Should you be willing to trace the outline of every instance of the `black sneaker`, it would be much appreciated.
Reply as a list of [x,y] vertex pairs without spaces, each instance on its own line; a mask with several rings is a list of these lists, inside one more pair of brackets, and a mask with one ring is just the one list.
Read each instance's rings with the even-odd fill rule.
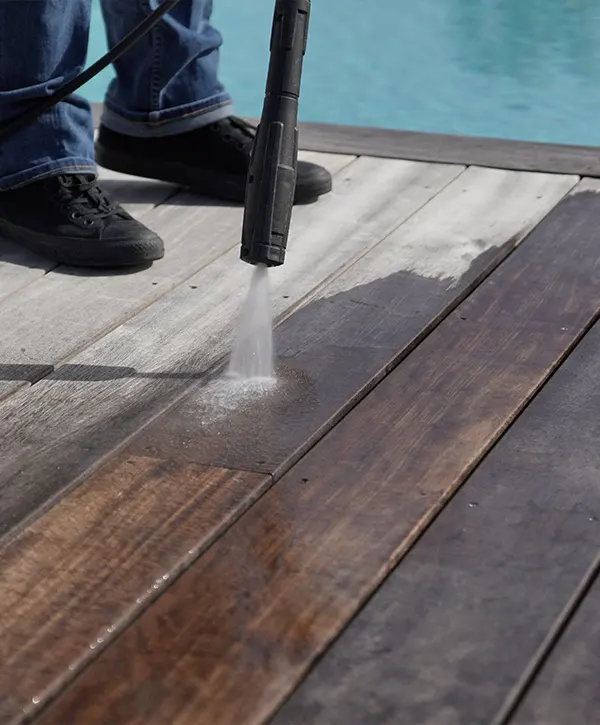
[[91,175],[60,175],[0,193],[0,234],[42,256],[66,265],[90,267],[120,267],[144,265],[164,257],[163,241],[113,201]]
[[[134,137],[117,133],[101,125],[96,144],[96,160],[101,166],[128,174],[170,182],[181,186],[188,187],[201,194],[226,200],[244,202],[248,168],[256,129],[241,119],[231,116],[192,131],[170,136],[151,138]],[[332,177],[326,169],[311,163],[299,161],[298,165],[295,203],[304,203],[316,200],[321,195],[329,192],[332,187]]]

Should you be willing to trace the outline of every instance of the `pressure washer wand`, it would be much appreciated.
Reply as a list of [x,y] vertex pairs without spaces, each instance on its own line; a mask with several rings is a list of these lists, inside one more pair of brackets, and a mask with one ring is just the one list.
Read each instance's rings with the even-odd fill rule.
[[256,265],[277,266],[284,263],[296,186],[298,142],[298,108],[303,60],[306,50],[311,4],[310,0],[276,0],[270,47],[270,61],[263,110],[255,140],[248,174],[242,237],[241,260]]

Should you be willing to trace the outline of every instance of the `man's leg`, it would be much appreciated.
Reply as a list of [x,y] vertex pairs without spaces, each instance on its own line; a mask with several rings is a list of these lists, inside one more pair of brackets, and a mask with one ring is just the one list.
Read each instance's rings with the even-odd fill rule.
[[[67,264],[89,266],[111,266],[136,265],[160,258],[163,253],[162,240],[130,217],[106,195],[96,181],[93,139],[93,122],[89,104],[80,97],[74,96],[57,105],[26,128],[0,141],[0,235],[41,255]],[[91,0],[0,0],[0,120],[15,118],[32,104],[49,95],[78,74],[85,64],[89,29]]]
[[[18,116],[31,104],[42,99],[71,79],[83,69],[86,60],[91,0],[0,0],[0,119],[5,120]],[[38,179],[70,171],[94,173],[93,123],[89,104],[79,96],[73,96],[47,112],[35,122],[12,137],[0,140],[0,191]]]
[[[247,173],[255,130],[234,115],[231,99],[217,77],[221,35],[211,25],[212,0],[181,0],[149,34],[115,64],[117,76],[108,90],[102,122],[96,147],[96,157],[99,164],[125,173],[159,179],[190,187],[203,194],[239,201],[244,201]],[[109,44],[114,45],[156,7],[156,0],[102,0]],[[331,189],[331,177],[325,169],[308,163],[299,163],[296,201],[312,200]]]
[[[180,0],[170,13],[129,51],[115,62],[116,75],[107,92],[102,123],[113,131],[140,137],[159,137],[188,131],[229,116],[233,111],[230,97],[218,79],[219,50],[222,40],[220,33],[210,25],[213,0]],[[109,46],[113,47],[135,26],[139,24],[157,5],[156,0],[102,0],[102,8],[105,20]]]

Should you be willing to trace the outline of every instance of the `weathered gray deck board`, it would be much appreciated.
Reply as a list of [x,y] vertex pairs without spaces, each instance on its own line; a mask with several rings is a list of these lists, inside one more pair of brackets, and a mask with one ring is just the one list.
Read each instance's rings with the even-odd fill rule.
[[600,582],[595,561],[596,578],[587,592],[575,613],[549,655],[517,709],[513,718],[498,718],[496,725],[567,725],[571,723],[592,724],[598,722],[600,710]]
[[[0,305],[0,313],[3,323],[3,335],[0,344],[0,398],[5,397],[27,382],[35,382],[48,373],[51,368],[95,341],[125,320],[168,292],[238,243],[243,211],[242,206],[215,204],[189,193],[180,193],[170,198],[168,203],[157,206],[174,187],[149,182],[140,196],[134,179],[129,198],[129,206],[146,224],[165,238],[166,258],[149,268],[131,273],[115,274],[72,269],[60,266],[9,296]],[[319,155],[321,162],[335,173],[344,169],[355,158],[338,155]],[[298,209],[294,219],[313,214],[307,207]],[[386,164],[378,159],[375,164]]]
[[[5,531],[24,516],[47,488],[58,491],[91,464],[155,415],[230,349],[237,313],[246,293],[251,268],[239,262],[238,235],[241,210],[223,207],[219,223],[235,246],[176,288],[125,322],[51,375],[5,402],[0,423],[0,438],[5,441],[0,466],[0,481],[6,486],[0,496]],[[347,168],[335,191],[314,205],[297,207],[287,264],[271,273],[275,314],[286,314],[319,286],[338,275],[436,195],[462,172],[462,167],[362,158]],[[543,214],[571,182],[554,176],[548,189],[548,179],[532,179],[527,219]],[[20,372],[18,367],[5,366],[6,376]],[[174,210],[167,205],[158,209],[168,216]]]

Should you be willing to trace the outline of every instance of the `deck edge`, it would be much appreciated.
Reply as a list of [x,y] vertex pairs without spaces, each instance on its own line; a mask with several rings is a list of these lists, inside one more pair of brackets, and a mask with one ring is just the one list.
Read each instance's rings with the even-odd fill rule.
[[[570,145],[454,135],[310,122],[301,122],[299,126],[300,132],[300,146],[302,150],[320,152],[370,156],[426,162],[490,167],[511,170],[600,177],[600,147]],[[102,104],[92,103],[95,125],[99,122]]]

